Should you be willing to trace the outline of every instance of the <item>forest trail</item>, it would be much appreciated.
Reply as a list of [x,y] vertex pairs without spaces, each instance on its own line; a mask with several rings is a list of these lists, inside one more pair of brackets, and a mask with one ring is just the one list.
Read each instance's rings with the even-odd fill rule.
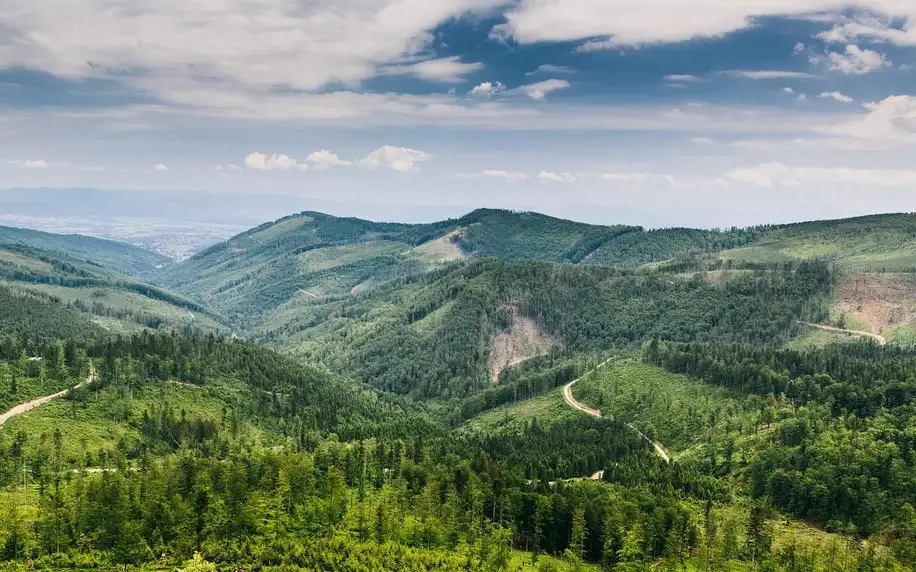
[[[572,387],[586,376],[606,366],[612,359],[608,359],[600,364],[595,368],[587,372],[580,377],[570,382],[563,387],[563,394],[565,402],[573,408],[597,418],[602,418],[601,411],[589,407],[576,400],[572,393]],[[646,441],[652,445],[656,452],[666,463],[670,463],[670,457],[662,446],[648,438],[643,432],[630,423],[626,423],[627,427],[634,431]],[[592,479],[600,479],[603,475],[603,471],[589,477]]]
[[841,333],[863,337],[867,337],[875,340],[881,345],[887,345],[887,339],[879,334],[857,330],[850,330],[822,324],[803,322],[807,325],[811,327],[827,331]]
[[10,419],[25,413],[44,405],[53,400],[63,396],[71,391],[82,387],[93,382],[97,381],[98,377],[94,367],[90,362],[90,370],[86,380],[70,388],[61,391],[54,394],[38,398],[21,404],[0,415],[0,428]]

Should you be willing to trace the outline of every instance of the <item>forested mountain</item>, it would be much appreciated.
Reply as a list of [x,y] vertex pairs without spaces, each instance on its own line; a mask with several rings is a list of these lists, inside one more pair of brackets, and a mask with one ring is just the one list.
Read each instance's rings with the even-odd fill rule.
[[[916,567],[913,400],[914,356],[904,330],[912,321],[910,275],[914,217],[901,215],[722,231],[589,226],[534,214],[486,210],[430,225],[388,224],[303,213],[247,232],[157,276],[182,295],[129,278],[87,251],[81,257],[45,244],[5,243],[0,248],[0,559],[0,570],[146,569],[483,570],[685,570],[898,571]],[[813,343],[806,322],[834,324],[892,336],[886,348],[871,342]],[[574,398],[601,413],[597,419],[567,405],[561,386],[578,379]],[[62,391],[35,410],[4,411]]]
[[149,278],[174,262],[154,252],[123,243],[80,235],[64,235],[19,228],[0,227],[0,261],[9,255],[3,253],[8,247],[27,246],[51,252],[62,253],[78,261],[88,261],[119,273],[139,278]]
[[[785,264],[744,271],[723,287],[704,280],[617,270],[606,267],[566,265],[541,262],[511,263],[487,260],[453,265],[426,275],[399,280],[361,294],[291,303],[270,314],[254,335],[256,339],[308,360],[316,360],[384,390],[426,398],[444,396],[462,399],[493,385],[501,369],[494,359],[509,351],[513,364],[549,351],[568,354],[625,347],[652,337],[684,341],[724,339],[771,345],[793,336],[800,318],[816,321],[825,318],[823,300],[830,290],[830,275],[822,263]],[[546,341],[539,347],[527,347],[520,341],[527,332]]]
[[[21,324],[16,329],[21,335],[40,336],[50,333],[58,336],[66,330],[45,327],[51,323],[43,318],[31,328],[29,321],[39,314],[54,316],[64,312],[70,317],[63,321],[75,323],[91,323],[83,331],[125,333],[148,329],[223,332],[229,331],[222,318],[199,303],[109,269],[94,260],[79,260],[65,253],[17,243],[0,245],[0,282],[5,296],[19,300],[15,306],[9,306],[2,318]],[[109,258],[110,251],[102,249],[97,258],[104,261]],[[27,307],[24,299],[30,300]],[[51,319],[60,321],[59,316]]]

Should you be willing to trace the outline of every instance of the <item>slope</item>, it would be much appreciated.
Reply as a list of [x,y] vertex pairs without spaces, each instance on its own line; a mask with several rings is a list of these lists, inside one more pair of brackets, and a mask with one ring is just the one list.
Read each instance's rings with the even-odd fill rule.
[[[23,244],[8,244],[0,248],[0,279],[7,297],[18,298],[19,310],[4,313],[6,320],[16,320],[9,323],[9,330],[21,335],[35,336],[50,333],[62,338],[81,338],[92,330],[98,332],[126,333],[143,329],[179,329],[209,332],[228,332],[219,316],[195,302],[108,269],[94,262],[77,260],[64,253],[46,250]],[[23,320],[24,312],[43,316],[44,326],[30,328]],[[30,300],[28,310],[23,305],[23,300]],[[52,328],[51,323],[59,323],[62,327]],[[90,321],[93,327],[82,327]]]
[[586,263],[633,267],[652,263],[685,260],[701,257],[736,262],[779,262],[815,259],[829,260],[846,269],[863,271],[910,270],[916,268],[916,214],[901,213],[780,225],[766,225],[742,229],[708,230],[676,228],[630,233],[608,241],[587,258]]
[[130,276],[141,278],[148,278],[161,269],[171,264],[171,260],[154,252],[123,243],[80,235],[61,235],[26,229],[9,227],[0,227],[0,261],[10,254],[4,254],[10,246],[28,246],[52,252],[57,252],[79,261],[90,261],[105,268]]
[[829,274],[823,265],[806,263],[741,274],[724,287],[676,276],[626,272],[603,267],[566,265],[543,262],[506,263],[495,259],[453,265],[425,275],[396,281],[365,293],[317,300],[304,296],[270,313],[253,333],[254,338],[305,359],[321,361],[333,370],[343,372],[388,391],[422,397],[448,396],[460,399],[492,386],[490,362],[502,333],[511,334],[521,319],[558,347],[552,352],[601,350],[625,346],[652,337],[679,340],[722,338],[771,344],[790,336],[797,330],[796,319],[804,314],[817,321],[825,316],[821,300],[829,289]]
[[486,209],[473,212],[461,218],[426,224],[379,223],[312,212],[297,214],[258,227],[202,252],[190,260],[167,269],[156,278],[158,283],[199,300],[205,300],[216,309],[244,324],[300,295],[320,298],[358,291],[402,277],[422,274],[448,263],[466,258],[497,257],[506,260],[528,260],[579,261],[609,237],[634,230],[628,227],[604,227],[572,222],[534,213],[520,213]]

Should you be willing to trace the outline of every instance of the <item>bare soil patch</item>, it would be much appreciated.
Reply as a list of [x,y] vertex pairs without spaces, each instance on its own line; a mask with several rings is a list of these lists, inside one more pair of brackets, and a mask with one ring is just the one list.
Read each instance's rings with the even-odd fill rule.
[[507,368],[537,356],[546,354],[553,347],[559,345],[558,341],[542,330],[532,318],[521,316],[513,309],[513,323],[509,330],[496,333],[492,338],[491,343],[489,366],[490,378],[494,383],[498,381],[500,373]]
[[854,273],[845,277],[839,285],[839,300],[832,305],[833,312],[837,317],[844,315],[856,325],[867,327],[870,332],[880,334],[897,327],[910,324],[916,321],[916,276],[909,274],[877,273]]
[[458,230],[438,239],[433,240],[416,247],[413,252],[425,261],[430,263],[443,262],[449,262],[463,259],[467,256],[460,248],[455,239],[460,236],[463,230]]

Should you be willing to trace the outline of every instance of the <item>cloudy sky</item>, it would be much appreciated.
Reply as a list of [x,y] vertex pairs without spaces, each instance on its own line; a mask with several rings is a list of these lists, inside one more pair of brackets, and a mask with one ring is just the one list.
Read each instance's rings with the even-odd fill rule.
[[4,0],[0,22],[0,187],[91,187],[130,190],[205,190],[256,196],[260,193],[289,194],[359,215],[397,218],[396,213],[458,214],[481,205],[536,210],[589,221],[673,225],[723,226],[916,209],[916,3],[911,0],[863,0],[854,6],[834,0],[255,0]]

